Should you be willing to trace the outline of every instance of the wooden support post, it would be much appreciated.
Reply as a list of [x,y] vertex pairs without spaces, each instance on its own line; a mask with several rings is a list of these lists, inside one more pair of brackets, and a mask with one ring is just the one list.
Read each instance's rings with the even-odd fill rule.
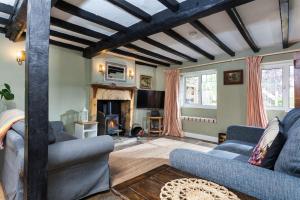
[[294,87],[295,103],[295,108],[300,108],[300,52],[299,52],[295,54],[294,59]]
[[50,18],[51,0],[28,0],[27,9],[27,21],[26,44],[26,50],[27,54],[26,63],[26,67],[25,110],[26,129],[25,140],[25,161],[24,194],[24,200],[43,200],[47,199],[47,174],[48,152],[48,80],[49,46],[49,36]]

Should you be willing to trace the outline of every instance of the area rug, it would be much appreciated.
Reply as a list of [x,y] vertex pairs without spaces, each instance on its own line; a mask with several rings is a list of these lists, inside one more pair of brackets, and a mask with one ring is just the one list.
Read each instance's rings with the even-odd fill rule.
[[153,140],[146,143],[127,148],[119,151],[116,151],[110,154],[110,160],[109,162],[111,171],[112,181],[112,186],[114,186],[125,181],[133,178],[144,173],[164,164],[169,164],[169,155],[171,151],[177,148],[189,149],[204,152],[209,152],[212,148],[208,147],[184,142],[165,138],[158,138],[160,139]]

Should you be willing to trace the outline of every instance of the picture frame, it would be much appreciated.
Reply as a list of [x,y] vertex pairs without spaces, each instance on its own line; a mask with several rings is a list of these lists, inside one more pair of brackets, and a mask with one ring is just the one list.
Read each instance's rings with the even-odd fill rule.
[[125,65],[120,64],[111,62],[106,62],[105,75],[105,81],[123,82],[126,82],[127,80],[127,66]]
[[232,70],[228,71],[224,71],[224,85],[232,85],[243,84],[243,70]]
[[140,75],[140,89],[151,89],[152,87],[152,77],[150,76],[144,75]]

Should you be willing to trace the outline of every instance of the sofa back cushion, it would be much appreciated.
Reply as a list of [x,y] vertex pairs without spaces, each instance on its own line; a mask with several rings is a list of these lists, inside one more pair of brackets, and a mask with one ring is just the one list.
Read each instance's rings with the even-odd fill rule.
[[288,112],[281,122],[283,127],[283,133],[286,138],[288,137],[288,134],[289,130],[292,126],[297,120],[298,119],[300,118],[300,108],[295,108]]
[[288,137],[283,147],[275,164],[275,171],[277,171],[285,173],[293,176],[300,177],[300,125],[300,119],[298,119],[289,130],[287,134],[288,134]]

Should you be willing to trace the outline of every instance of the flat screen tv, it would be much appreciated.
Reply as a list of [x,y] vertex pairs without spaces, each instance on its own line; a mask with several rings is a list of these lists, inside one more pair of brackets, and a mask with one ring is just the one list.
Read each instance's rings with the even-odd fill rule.
[[138,90],[137,93],[137,108],[144,109],[163,109],[164,107],[164,100],[165,92],[163,91],[145,90]]

